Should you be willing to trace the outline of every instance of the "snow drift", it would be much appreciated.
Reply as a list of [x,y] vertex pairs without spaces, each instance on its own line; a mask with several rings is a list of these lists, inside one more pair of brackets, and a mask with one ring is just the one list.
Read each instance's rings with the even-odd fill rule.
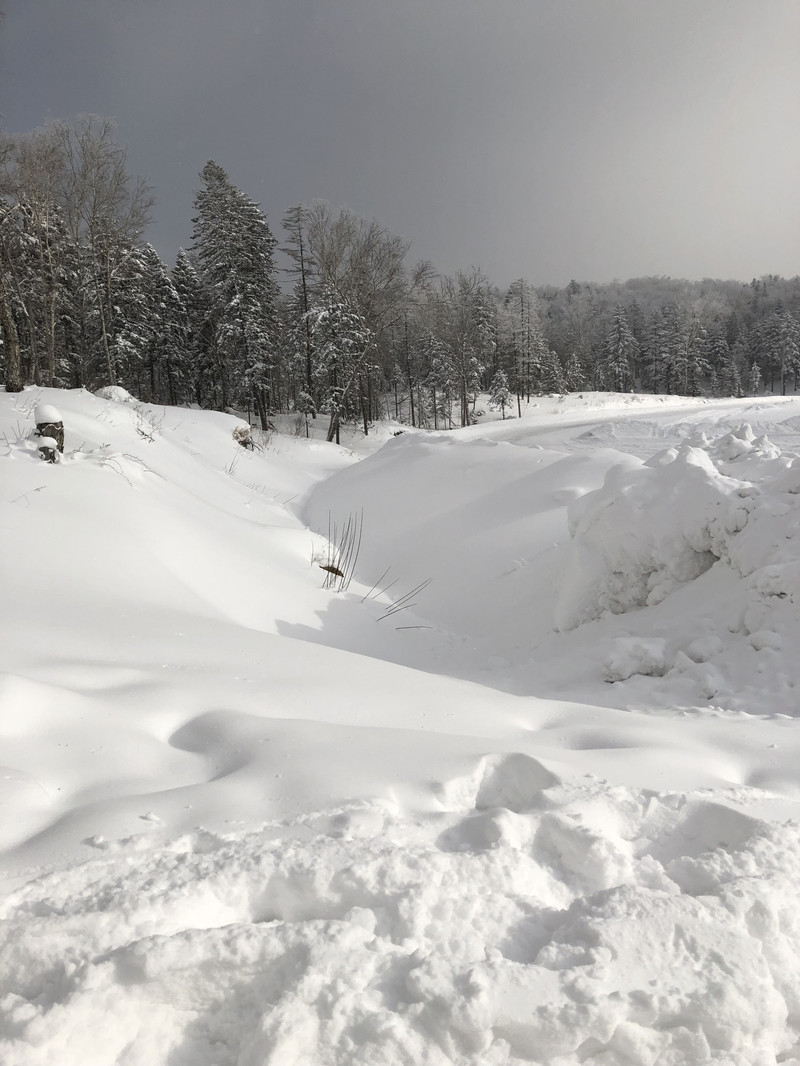
[[[18,1066],[361,1066],[415,1064],[650,1066],[800,1064],[800,929],[795,898],[800,866],[797,710],[799,424],[796,400],[707,404],[602,396],[543,400],[524,417],[451,434],[354,437],[343,447],[275,434],[252,452],[236,444],[234,416],[146,406],[126,394],[34,390],[2,397],[3,644],[0,648],[0,876],[0,1060]],[[364,538],[349,592],[326,589],[320,566],[331,521],[364,512]],[[35,406],[57,405],[67,437],[60,465],[41,463],[31,425]]]

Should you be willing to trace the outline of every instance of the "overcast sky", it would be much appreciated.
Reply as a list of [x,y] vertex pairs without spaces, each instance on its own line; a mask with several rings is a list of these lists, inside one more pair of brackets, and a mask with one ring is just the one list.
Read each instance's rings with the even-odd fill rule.
[[750,278],[766,273],[800,274],[800,0],[10,0],[0,0],[0,123],[7,132],[29,131],[51,119],[93,113],[115,117],[133,171],[149,178],[157,195],[156,218],[148,236],[168,263],[191,238],[191,199],[203,164],[212,157],[240,188],[262,204],[279,239],[283,212],[294,203],[320,198],[372,218],[412,242],[412,258],[428,258],[443,272],[478,265],[500,286],[522,276],[537,284],[651,275]]

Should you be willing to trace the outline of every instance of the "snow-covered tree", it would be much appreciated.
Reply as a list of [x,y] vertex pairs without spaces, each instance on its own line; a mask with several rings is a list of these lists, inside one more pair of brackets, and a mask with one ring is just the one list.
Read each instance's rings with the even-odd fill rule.
[[717,320],[707,332],[706,355],[709,377],[709,385],[712,395],[739,397],[743,394],[739,362],[735,353],[729,345],[723,324]]
[[267,412],[272,384],[272,375],[277,346],[277,288],[273,256],[275,241],[265,216],[257,204],[233,185],[225,171],[212,160],[201,171],[202,186],[195,194],[193,248],[197,255],[200,279],[206,294],[208,318],[201,341],[218,373],[221,405],[254,403],[264,429],[268,427]]
[[182,363],[185,370],[185,385],[192,398],[201,406],[216,406],[211,397],[217,373],[215,367],[203,361],[209,355],[203,343],[204,329],[210,330],[210,316],[204,290],[192,260],[182,247],[178,252],[172,274],[172,281],[178,301],[177,334],[176,341],[182,353]]
[[771,370],[777,371],[782,396],[786,394],[786,382],[790,372],[797,378],[797,371],[800,364],[800,322],[784,307],[779,307],[766,323],[766,333],[769,365]]
[[79,309],[84,341],[88,343],[83,358],[96,379],[116,384],[114,319],[116,315],[116,294],[129,257],[138,246],[150,217],[153,200],[148,182],[128,174],[126,149],[115,141],[114,125],[110,120],[89,116],[78,119],[74,124],[56,123],[53,128],[58,139],[63,161],[61,188],[65,222],[78,256],[76,271],[78,280],[77,293],[82,305]]
[[311,306],[311,295],[316,273],[313,259],[306,234],[309,212],[303,205],[297,205],[286,212],[283,222],[283,228],[287,236],[287,243],[281,250],[288,255],[293,264],[287,271],[295,280],[292,304],[293,313],[289,319],[297,332],[296,340],[302,339],[304,379],[304,387],[309,397],[313,391],[313,347],[309,314]]
[[312,308],[309,313],[316,356],[315,372],[323,398],[322,407],[331,416],[326,440],[340,443],[340,422],[356,418],[362,413],[361,392],[367,355],[373,343],[373,336],[362,315],[345,301],[341,300],[335,291],[328,289],[323,291],[320,304]]
[[544,358],[540,372],[539,388],[542,393],[562,392],[565,388],[564,373],[557,355],[553,349],[548,349]]
[[512,398],[508,383],[508,377],[504,371],[498,370],[495,374],[489,387],[490,396],[489,401],[490,406],[499,409],[503,420],[506,418],[506,410],[512,406]]
[[577,353],[572,353],[567,360],[566,366],[564,372],[564,389],[568,392],[579,392],[587,388],[586,377],[581,361]]
[[503,302],[506,313],[506,322],[511,331],[511,340],[513,356],[512,371],[512,383],[519,398],[523,396],[529,400],[531,395],[546,391],[542,380],[544,365],[550,361],[549,348],[545,338],[539,311],[539,301],[533,286],[524,279],[517,279],[509,288]]
[[617,304],[613,313],[610,327],[606,335],[606,342],[604,356],[604,374],[611,389],[618,392],[627,391],[632,386],[634,362],[638,356],[639,347],[630,328],[626,312],[622,304]]

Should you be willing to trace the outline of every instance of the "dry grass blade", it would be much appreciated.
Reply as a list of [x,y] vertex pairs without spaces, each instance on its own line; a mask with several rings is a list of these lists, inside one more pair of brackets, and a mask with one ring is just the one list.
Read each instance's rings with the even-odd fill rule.
[[346,591],[353,577],[362,542],[364,514],[363,509],[359,512],[350,514],[341,531],[329,512],[328,521],[327,555],[324,563],[318,564],[327,574],[322,588]]

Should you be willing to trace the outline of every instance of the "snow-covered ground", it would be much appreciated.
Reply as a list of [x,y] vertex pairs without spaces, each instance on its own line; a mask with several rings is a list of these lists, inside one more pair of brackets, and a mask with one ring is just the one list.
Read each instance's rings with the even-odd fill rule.
[[[2,568],[0,678],[0,1062],[9,1066],[568,1066],[763,1066],[800,1063],[800,730],[800,399],[705,401],[593,394],[537,400],[520,419],[490,420],[456,433],[427,434],[385,425],[340,447],[277,431],[255,452],[234,442],[234,416],[142,405],[124,395],[34,389],[0,397]],[[42,463],[33,434],[35,406],[53,403],[65,420],[66,448],[60,464]],[[325,570],[349,526],[356,537],[341,579]]]

